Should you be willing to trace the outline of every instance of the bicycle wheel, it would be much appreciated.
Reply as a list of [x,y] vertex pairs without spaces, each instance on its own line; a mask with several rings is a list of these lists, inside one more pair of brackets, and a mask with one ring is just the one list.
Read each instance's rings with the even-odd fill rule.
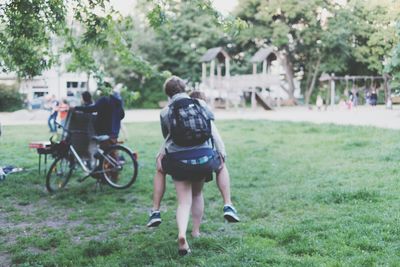
[[71,161],[63,157],[59,157],[54,160],[47,174],[46,179],[46,186],[47,190],[51,193],[55,192],[65,187],[69,180],[72,174],[74,168],[73,167]]
[[123,189],[127,188],[132,185],[135,181],[137,176],[138,170],[138,165],[136,160],[132,152],[127,147],[120,145],[114,145],[105,150],[100,161],[100,165],[101,171],[103,175],[104,180],[112,187],[118,189]]

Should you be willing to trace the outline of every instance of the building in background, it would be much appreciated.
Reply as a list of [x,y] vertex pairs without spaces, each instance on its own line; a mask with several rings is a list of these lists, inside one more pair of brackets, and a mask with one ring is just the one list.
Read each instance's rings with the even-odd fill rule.
[[89,90],[93,92],[97,90],[97,85],[95,79],[91,77],[89,79],[85,73],[66,72],[62,66],[56,66],[44,72],[40,76],[36,76],[30,79],[20,79],[14,74],[0,74],[0,84],[14,85],[19,88],[19,92],[26,96],[27,108],[41,108],[43,103],[44,96],[49,95],[55,95],[57,99],[61,99],[66,98],[73,105],[79,104],[81,92]]
[[28,100],[30,100],[47,95],[54,95],[58,98],[75,97],[79,98],[82,92],[88,90],[93,91],[97,89],[96,83],[93,78],[87,79],[87,75],[84,73],[59,72],[56,67],[49,70],[44,72],[41,76],[37,76],[31,79],[25,80],[26,79],[21,80],[19,88],[21,93],[25,94]]

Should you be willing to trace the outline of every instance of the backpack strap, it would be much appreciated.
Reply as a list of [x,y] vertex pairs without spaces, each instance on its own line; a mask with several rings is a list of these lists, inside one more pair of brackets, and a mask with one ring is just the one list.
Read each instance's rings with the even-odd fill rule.
[[[170,136],[170,132],[165,139],[164,143],[165,142],[166,143],[168,139],[172,138]],[[169,153],[166,146],[165,147],[164,149],[167,156]]]

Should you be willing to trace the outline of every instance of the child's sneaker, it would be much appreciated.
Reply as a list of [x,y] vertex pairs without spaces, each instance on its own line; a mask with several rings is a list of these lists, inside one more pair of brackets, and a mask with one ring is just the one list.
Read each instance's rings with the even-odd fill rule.
[[240,221],[239,217],[238,217],[236,209],[231,205],[225,205],[223,209],[224,213],[224,217],[227,221],[231,223],[235,223]]
[[147,222],[147,227],[156,227],[160,225],[162,221],[161,218],[160,211],[151,211],[148,223]]

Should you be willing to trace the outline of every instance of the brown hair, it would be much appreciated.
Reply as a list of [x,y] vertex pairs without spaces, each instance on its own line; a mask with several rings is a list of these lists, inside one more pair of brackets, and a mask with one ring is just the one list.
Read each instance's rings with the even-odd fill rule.
[[167,96],[171,97],[179,93],[185,92],[186,85],[182,79],[176,76],[172,76],[165,81],[164,86],[164,91]]
[[192,98],[200,99],[206,101],[206,97],[204,93],[200,91],[193,91],[188,95]]

